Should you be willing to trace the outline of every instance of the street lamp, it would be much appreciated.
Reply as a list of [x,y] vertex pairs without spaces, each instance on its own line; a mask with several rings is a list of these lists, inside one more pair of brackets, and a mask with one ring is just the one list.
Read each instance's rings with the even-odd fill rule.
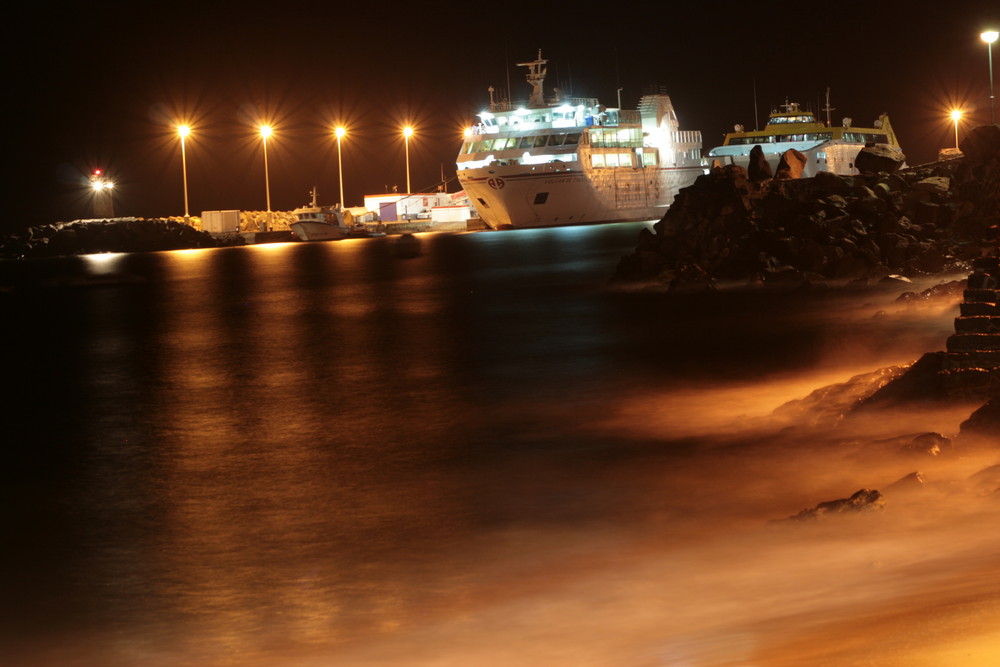
[[950,116],[954,123],[955,139],[955,148],[958,149],[959,147],[958,128],[958,124],[963,114],[962,110],[955,109],[951,111]]
[[115,184],[107,178],[101,169],[95,169],[90,176],[90,185],[94,193],[93,208],[95,218],[111,218],[114,216],[112,196],[112,190]]
[[406,172],[407,194],[411,194],[410,176],[409,153],[408,144],[409,146],[409,138],[413,135],[414,129],[410,126],[403,127],[403,132],[405,144],[406,168]]
[[982,32],[980,36],[983,41],[987,43],[988,47],[989,72],[990,82],[991,124],[996,124],[995,109],[995,102],[993,78],[992,57],[992,43],[997,40],[1000,33],[994,30]]
[[342,170],[341,147],[341,140],[346,133],[346,129],[343,127],[337,127],[335,130],[335,134],[337,142],[338,164],[338,171],[340,191],[340,206],[342,210],[345,207],[344,202],[343,174]]
[[263,148],[265,175],[266,205],[267,205],[267,217],[264,231],[269,231],[272,226],[272,217],[269,187],[269,178],[267,152],[267,139],[273,134],[273,129],[268,125],[260,125],[259,131],[263,141]]
[[185,139],[190,134],[191,130],[190,126],[184,124],[176,126],[177,132],[180,138],[182,161],[183,187],[184,197],[184,214],[185,224],[189,224],[190,221],[186,161],[186,150]]

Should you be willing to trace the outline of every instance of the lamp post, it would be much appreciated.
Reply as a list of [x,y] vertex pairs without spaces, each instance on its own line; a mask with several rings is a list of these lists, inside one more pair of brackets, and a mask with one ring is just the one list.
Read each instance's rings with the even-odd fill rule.
[[991,124],[996,124],[995,109],[995,102],[993,76],[992,59],[992,43],[997,40],[1000,33],[994,30],[982,32],[980,36],[983,41],[987,43],[988,49],[990,88]]
[[112,196],[112,190],[115,184],[107,178],[101,169],[95,169],[90,176],[90,185],[94,195],[93,206],[94,214],[95,218],[112,218],[114,214]]
[[183,187],[184,197],[184,214],[185,224],[189,224],[190,221],[186,161],[186,147],[185,142],[186,138],[190,133],[191,129],[187,124],[177,125],[177,132],[180,138],[182,162]]
[[341,140],[346,133],[346,129],[343,127],[337,127],[335,130],[335,134],[337,142],[338,166],[338,170],[340,193],[340,206],[342,210],[344,207],[344,199],[343,176],[342,166],[341,145]]
[[954,123],[955,141],[955,145],[956,151],[959,147],[958,123],[964,113],[961,110],[957,109],[951,110],[950,116]]
[[267,217],[265,224],[265,231],[270,231],[272,224],[272,217],[269,187],[269,177],[267,151],[267,139],[273,134],[273,129],[268,125],[260,125],[259,131],[263,141],[263,149],[265,176],[265,182]]
[[407,194],[411,194],[410,176],[409,153],[409,139],[413,134],[413,129],[410,125],[403,128],[403,132],[405,145],[406,167],[406,172]]

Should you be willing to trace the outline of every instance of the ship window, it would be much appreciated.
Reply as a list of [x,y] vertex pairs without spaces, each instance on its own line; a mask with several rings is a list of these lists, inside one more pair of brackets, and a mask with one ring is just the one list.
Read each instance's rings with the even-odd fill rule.
[[533,204],[538,205],[545,204],[549,193],[547,192],[541,192],[536,194]]
[[490,208],[486,201],[485,200],[481,198],[477,198],[477,200],[482,206],[486,208]]
[[632,167],[632,154],[618,154],[618,161],[619,167]]
[[533,147],[544,147],[546,143],[546,135],[540,135],[533,138]]
[[547,146],[561,146],[565,138],[565,134],[553,134],[547,136]]
[[517,148],[527,148],[531,147],[532,143],[532,137],[528,136],[523,136],[525,137],[521,137]]
[[493,145],[495,141],[492,139],[489,139],[482,141],[479,150],[484,152],[492,150]]
[[566,139],[564,145],[568,146],[571,145],[576,145],[580,143],[581,133],[571,133],[566,135]]
[[592,167],[596,168],[600,168],[605,166],[605,154],[592,154],[591,159]]
[[657,157],[656,153],[652,152],[645,152],[642,158],[644,167],[655,166],[657,163]]

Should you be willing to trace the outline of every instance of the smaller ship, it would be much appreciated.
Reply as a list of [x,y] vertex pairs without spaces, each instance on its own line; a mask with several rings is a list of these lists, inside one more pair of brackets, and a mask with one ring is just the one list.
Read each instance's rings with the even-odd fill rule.
[[879,144],[899,149],[899,144],[886,114],[881,114],[870,128],[852,126],[852,119],[844,118],[840,127],[830,127],[829,114],[830,106],[827,98],[827,123],[819,122],[812,112],[802,110],[797,103],[786,102],[781,109],[770,114],[765,129],[758,131],[745,131],[742,125],[736,125],[733,132],[726,134],[723,144],[710,150],[707,157],[720,164],[735,164],[748,168],[750,151],[756,146],[760,146],[772,172],[776,173],[782,155],[791,148],[807,157],[802,176],[811,177],[822,171],[843,175],[855,175],[859,173],[854,164],[856,156],[867,145]]
[[332,206],[320,206],[317,201],[317,191],[314,186],[311,191],[311,203],[307,206],[296,208],[292,212],[296,219],[289,226],[294,234],[302,241],[322,241],[337,240],[347,238],[364,238],[376,236],[384,236],[384,233],[368,230],[363,224],[355,225],[349,224],[350,212],[343,209],[339,204]]

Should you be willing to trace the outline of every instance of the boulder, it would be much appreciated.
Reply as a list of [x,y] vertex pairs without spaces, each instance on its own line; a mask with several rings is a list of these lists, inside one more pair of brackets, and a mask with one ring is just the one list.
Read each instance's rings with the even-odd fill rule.
[[969,131],[959,145],[966,162],[972,164],[988,162],[992,160],[1000,160],[1000,125],[987,125],[976,127]]
[[747,169],[748,178],[752,182],[759,182],[771,179],[773,175],[771,166],[767,160],[760,145],[755,145],[751,150],[749,154],[749,163]]
[[884,497],[878,490],[861,489],[849,497],[820,503],[816,507],[809,509],[804,509],[797,514],[790,516],[785,520],[802,521],[812,521],[822,519],[829,515],[838,514],[846,514],[880,510],[884,508],[885,502]]
[[885,145],[872,145],[861,149],[855,159],[855,167],[862,173],[892,173],[898,170],[905,161],[905,155],[898,149]]
[[935,433],[931,432],[918,435],[903,446],[903,451],[907,453],[935,456],[938,456],[951,449],[952,443],[950,439],[939,433]]
[[805,155],[794,149],[789,149],[783,153],[780,159],[775,176],[778,179],[797,179],[801,178],[808,160]]
[[857,410],[861,411],[869,409],[921,401],[934,401],[944,399],[947,395],[941,372],[943,365],[944,351],[939,351],[925,354],[900,376],[892,380],[858,405]]
[[921,472],[916,471],[907,475],[886,487],[886,494],[890,495],[898,493],[909,493],[924,489],[926,484],[926,480]]
[[960,438],[974,438],[986,441],[992,440],[993,444],[1000,446],[1000,398],[993,398],[978,409],[960,425]]

